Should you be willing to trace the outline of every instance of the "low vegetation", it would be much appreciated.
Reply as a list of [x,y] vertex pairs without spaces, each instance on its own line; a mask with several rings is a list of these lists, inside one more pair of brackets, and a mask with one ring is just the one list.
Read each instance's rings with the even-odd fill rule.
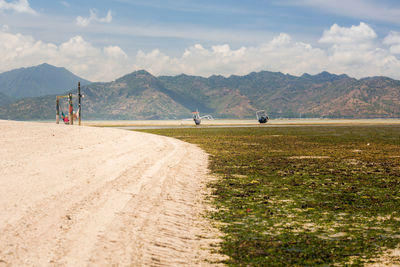
[[[188,142],[197,144],[210,154],[210,170],[220,178],[212,184],[216,211],[209,215],[220,223],[220,228],[225,235],[220,250],[230,258],[224,262],[232,266],[278,266],[361,265],[379,258],[384,250],[396,248],[400,243],[400,126],[344,126],[268,127],[249,128],[202,128],[145,130],[153,133],[175,137]],[[391,258],[394,263],[400,264],[399,259]]]

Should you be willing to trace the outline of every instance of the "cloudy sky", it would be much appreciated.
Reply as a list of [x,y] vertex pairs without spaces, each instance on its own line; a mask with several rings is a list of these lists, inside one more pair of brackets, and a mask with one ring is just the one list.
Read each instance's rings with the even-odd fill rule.
[[135,70],[145,69],[155,75],[173,75],[182,73],[205,76],[216,74],[228,76],[232,74],[243,75],[259,70],[278,71],[294,75],[315,74],[324,71],[340,74],[344,73],[357,78],[382,75],[400,79],[400,1],[396,0],[202,0],[116,0],[112,1],[98,0],[0,0],[0,72],[17,68],[37,65],[45,62],[68,69],[78,75],[93,81],[110,81]]

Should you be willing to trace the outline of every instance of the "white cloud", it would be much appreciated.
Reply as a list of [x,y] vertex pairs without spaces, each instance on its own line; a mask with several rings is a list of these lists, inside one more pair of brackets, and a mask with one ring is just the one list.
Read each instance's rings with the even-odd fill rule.
[[383,42],[385,44],[389,45],[396,44],[400,44],[400,32],[391,31],[388,35],[389,36],[386,36]]
[[369,26],[362,22],[358,26],[354,26],[354,25],[349,28],[339,26],[335,24],[328,30],[324,31],[322,38],[320,40],[321,43],[335,44],[339,43],[340,44],[350,44],[367,42],[376,38],[377,36],[374,30]]
[[363,22],[359,26],[341,27],[335,24],[328,30],[324,32],[320,43],[328,44],[328,48],[318,48],[306,43],[293,41],[289,35],[283,33],[277,36],[270,41],[259,46],[233,49],[228,45],[213,46],[208,49],[199,44],[190,47],[179,57],[170,57],[157,49],[147,54],[139,50],[135,60],[135,69],[146,69],[155,74],[177,74],[182,73],[206,76],[214,74],[229,75],[233,74],[242,75],[250,72],[263,70],[278,71],[295,75],[300,75],[306,72],[315,74],[325,70],[335,73],[345,73],[358,78],[369,76],[384,75],[400,79],[400,61],[394,54],[400,47],[396,46],[389,50],[379,46],[376,34],[372,28]]
[[278,71],[295,75],[306,73],[315,74],[325,70],[334,73],[345,73],[351,76],[359,78],[368,76],[383,75],[400,79],[400,61],[397,56],[400,52],[400,33],[392,32],[380,42],[371,27],[361,22],[359,26],[344,27],[334,25],[322,34],[321,39],[324,44],[322,48],[314,47],[307,43],[297,41],[287,34],[283,33],[260,45],[234,48],[227,44],[217,45],[206,47],[201,44],[196,44],[184,50],[180,56],[171,56],[158,49],[148,52],[138,51],[136,55],[130,56],[118,46],[96,47],[79,35],[71,38],[63,43],[58,45],[37,40],[30,36],[0,31],[0,72],[16,68],[35,65],[45,62],[58,66],[62,66],[83,77],[93,81],[108,81],[113,80],[136,69],[145,69],[155,75],[174,75],[182,73],[193,75],[209,76],[215,74],[219,74],[228,76],[233,74],[242,75],[261,70]]
[[400,54],[400,44],[396,45],[394,45],[390,47],[390,52],[393,54]]
[[391,31],[385,38],[382,43],[390,46],[390,52],[393,54],[400,54],[400,32]]
[[0,31],[0,56],[2,59],[0,62],[0,72],[22,67],[26,67],[40,64],[46,62],[53,65],[64,67],[78,75],[93,81],[109,81],[114,79],[133,70],[133,66],[123,50],[117,46],[109,46],[102,48],[95,47],[80,36],[76,36],[59,45],[35,40],[33,37],[20,34],[16,34]]
[[304,70],[315,72],[319,71],[321,67],[319,60],[324,55],[322,50],[303,43],[292,42],[290,37],[286,34],[281,34],[266,44],[256,47],[242,47],[238,49],[231,49],[229,45],[225,45],[213,46],[209,49],[204,48],[201,44],[197,44],[187,49],[180,58],[172,58],[164,54],[157,49],[147,54],[141,51],[139,51],[136,57],[136,69],[144,68],[155,74],[172,74],[187,73],[185,74],[208,76],[214,74],[229,75],[233,74],[242,75],[247,74],[252,71],[268,70],[277,71],[282,71],[295,74],[302,74]]
[[37,15],[38,13],[30,7],[29,2],[26,0],[21,0],[8,2],[4,0],[0,0],[0,10],[12,10],[18,13],[26,13],[34,15]]
[[108,46],[103,48],[104,54],[108,56],[109,58],[122,59],[127,59],[128,57],[126,54],[120,47],[116,46]]
[[112,20],[112,13],[110,10],[108,11],[106,16],[102,18],[97,16],[97,10],[93,9],[90,9],[90,16],[86,18],[79,16],[76,19],[76,23],[78,26],[85,27],[89,25],[92,21],[102,23],[110,23]]

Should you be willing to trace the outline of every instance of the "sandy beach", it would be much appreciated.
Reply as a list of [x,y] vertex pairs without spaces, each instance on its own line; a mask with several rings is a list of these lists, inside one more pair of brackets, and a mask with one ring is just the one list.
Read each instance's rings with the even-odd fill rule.
[[210,244],[217,242],[217,232],[202,215],[209,207],[204,200],[207,192],[205,185],[211,178],[207,172],[207,155],[196,146],[173,139],[159,136],[123,130],[27,122],[0,121],[1,160],[0,165],[0,266],[106,266],[117,265],[128,266],[206,266],[210,264],[203,260],[217,257],[207,249]]

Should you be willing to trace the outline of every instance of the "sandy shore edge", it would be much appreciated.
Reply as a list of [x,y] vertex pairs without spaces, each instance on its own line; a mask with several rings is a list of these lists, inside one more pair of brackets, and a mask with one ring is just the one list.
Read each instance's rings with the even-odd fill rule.
[[205,199],[208,193],[206,185],[212,178],[207,171],[208,159],[206,153],[194,145],[170,138],[122,130],[28,122],[0,121],[1,158],[0,173],[0,265],[25,266],[88,266],[130,265],[137,266],[215,266],[214,261],[222,257],[217,254],[210,253],[209,247],[219,242],[219,233],[203,216],[211,207]]

